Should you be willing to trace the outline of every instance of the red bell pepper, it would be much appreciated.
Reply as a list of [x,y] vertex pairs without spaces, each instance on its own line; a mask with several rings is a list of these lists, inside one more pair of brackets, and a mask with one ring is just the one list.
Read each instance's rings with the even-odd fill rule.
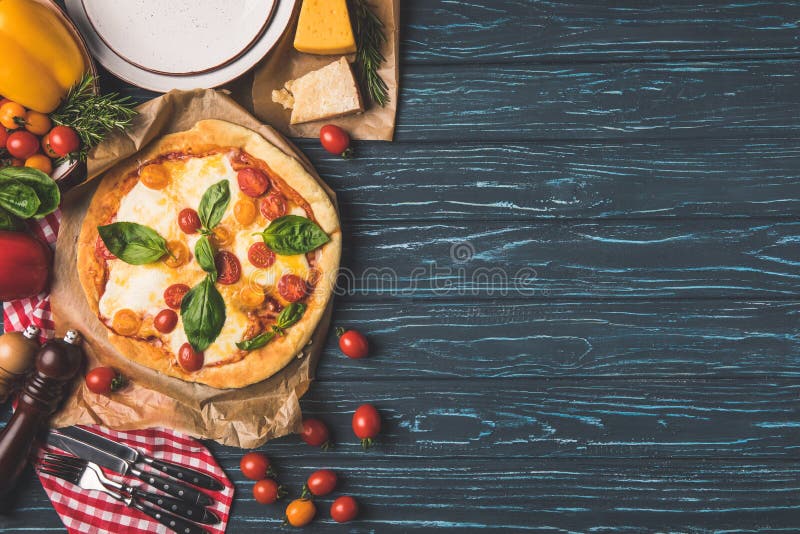
[[5,301],[34,296],[45,290],[49,282],[52,253],[47,245],[33,236],[21,232],[0,231],[0,300]]

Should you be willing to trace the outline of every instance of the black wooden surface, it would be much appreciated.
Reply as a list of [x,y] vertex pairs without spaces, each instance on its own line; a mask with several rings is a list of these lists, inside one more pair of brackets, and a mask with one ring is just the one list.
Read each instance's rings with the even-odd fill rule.
[[[338,446],[326,454],[288,437],[264,445],[283,481],[296,490],[314,468],[333,467],[365,508],[360,520],[342,527],[329,520],[325,498],[311,531],[427,531],[431,529],[575,532],[800,531],[799,440],[800,195],[800,4],[786,1],[724,2],[578,2],[405,0],[402,7],[402,82],[396,142],[357,144],[358,159],[345,162],[327,155],[311,140],[297,141],[340,197],[345,230],[344,294],[337,297],[334,322],[368,332],[376,350],[369,360],[347,361],[330,338],[315,385],[301,402],[306,413],[324,418],[333,428]],[[238,488],[229,532],[255,532],[280,526],[281,507],[256,505],[237,467],[242,450],[210,445]],[[28,473],[0,527],[12,533],[63,529],[33,474]],[[374,450],[363,454],[349,428],[350,413],[362,402],[375,402],[384,416],[385,431]],[[105,85],[145,100],[149,95],[107,77]]]

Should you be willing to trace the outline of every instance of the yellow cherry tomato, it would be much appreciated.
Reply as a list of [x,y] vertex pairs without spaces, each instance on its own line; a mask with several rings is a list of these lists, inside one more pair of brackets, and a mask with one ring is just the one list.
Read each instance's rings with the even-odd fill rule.
[[166,243],[169,254],[164,257],[164,262],[168,267],[175,268],[182,266],[188,262],[191,256],[189,249],[182,241],[171,240]]
[[34,168],[40,170],[45,173],[49,175],[52,173],[53,167],[51,159],[43,154],[37,153],[30,157],[25,160],[24,166]]
[[257,286],[253,286],[251,287],[246,287],[241,290],[240,296],[240,300],[243,305],[248,308],[257,308],[263,304],[265,300],[265,295],[263,290]]
[[25,129],[34,134],[41,136],[48,133],[52,127],[52,123],[49,117],[45,114],[34,111],[28,111],[25,123]]
[[251,199],[239,199],[234,205],[233,209],[236,220],[243,226],[249,226],[255,220],[257,213],[256,205]]
[[219,225],[214,228],[210,237],[210,241],[218,248],[224,247],[231,244],[233,240],[233,234],[230,229],[223,225]]
[[23,127],[27,117],[27,112],[23,106],[13,101],[8,101],[0,107],[0,124],[6,128],[11,130]]
[[295,499],[286,507],[286,519],[289,524],[295,527],[301,527],[310,523],[316,514],[316,508],[312,501],[308,499]]
[[151,164],[144,167],[140,170],[139,177],[142,184],[151,189],[157,190],[165,188],[169,184],[170,178],[169,172],[167,170],[164,166],[157,164]]
[[125,336],[133,336],[138,332],[142,322],[140,317],[133,310],[127,309],[122,309],[116,312],[112,320],[112,329],[120,335]]

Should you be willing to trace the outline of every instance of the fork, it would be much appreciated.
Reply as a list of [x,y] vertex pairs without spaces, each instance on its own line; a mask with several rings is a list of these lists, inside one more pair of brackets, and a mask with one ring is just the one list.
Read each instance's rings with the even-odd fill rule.
[[[39,469],[41,473],[51,475],[76,485],[86,490],[103,492],[115,499],[147,515],[163,525],[180,534],[208,534],[206,530],[183,518],[151,505],[146,505],[141,501],[147,498],[142,492],[121,484],[115,483],[104,476],[97,465],[73,457],[47,453]],[[127,495],[123,492],[123,488],[128,488],[132,491]],[[109,488],[104,484],[104,480],[112,483]]]

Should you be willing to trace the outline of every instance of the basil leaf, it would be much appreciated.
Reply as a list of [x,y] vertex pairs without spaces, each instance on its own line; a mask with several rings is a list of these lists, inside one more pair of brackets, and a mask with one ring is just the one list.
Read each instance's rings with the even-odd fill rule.
[[226,320],[225,304],[209,275],[196,286],[186,293],[181,302],[181,316],[185,333],[193,349],[197,351],[204,351],[218,336]]
[[0,206],[17,216],[24,218],[29,218],[35,215],[41,203],[34,189],[16,180],[0,181]]
[[228,180],[222,180],[208,188],[203,195],[199,206],[198,213],[201,223],[206,230],[210,231],[220,222],[228,206],[230,199],[230,192]]
[[270,331],[264,332],[252,338],[235,343],[240,350],[251,351],[260,348],[264,346],[276,336],[275,332]]
[[291,255],[307,253],[330,241],[330,237],[315,223],[309,219],[295,215],[285,215],[274,220],[261,234],[266,245],[277,254],[284,255]]
[[29,167],[5,167],[0,169],[0,185],[9,180],[14,180],[30,187],[34,190],[40,202],[39,206],[33,217],[39,219],[55,211],[59,205],[61,197],[59,189],[55,181],[42,171]]
[[24,225],[21,220],[10,213],[6,210],[0,207],[0,230],[15,231],[20,231],[24,229]]
[[302,303],[291,303],[281,311],[276,320],[276,327],[281,330],[288,328],[298,322],[302,317],[306,309],[306,305]]
[[201,268],[211,276],[212,281],[216,281],[218,274],[214,259],[214,250],[207,236],[201,236],[195,246],[195,256]]
[[137,265],[152,263],[158,260],[168,253],[165,239],[154,230],[146,226],[130,222],[117,222],[97,228],[102,240],[110,252],[123,261],[130,264]]

